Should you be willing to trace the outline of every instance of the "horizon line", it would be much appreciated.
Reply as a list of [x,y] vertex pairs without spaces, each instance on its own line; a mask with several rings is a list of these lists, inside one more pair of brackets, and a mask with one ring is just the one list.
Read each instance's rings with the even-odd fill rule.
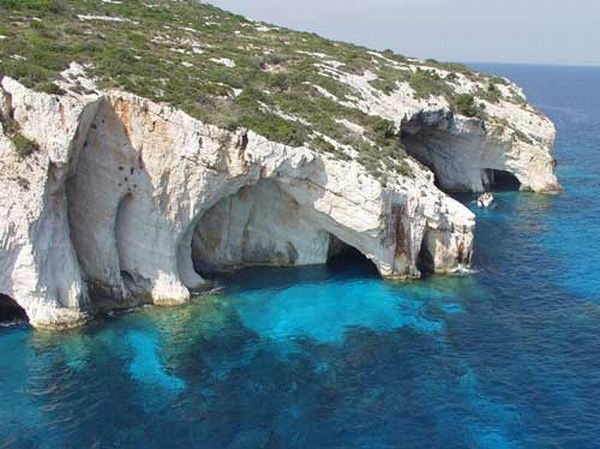
[[467,65],[474,64],[497,65],[513,65],[534,66],[557,67],[567,67],[592,68],[600,68],[600,63],[580,63],[558,62],[542,62],[500,61],[483,61],[481,60],[477,61],[473,60],[469,61],[464,60],[460,62]]

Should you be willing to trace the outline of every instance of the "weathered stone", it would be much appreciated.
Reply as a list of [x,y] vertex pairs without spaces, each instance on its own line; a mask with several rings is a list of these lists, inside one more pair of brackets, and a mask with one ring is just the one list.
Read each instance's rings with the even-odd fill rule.
[[[357,249],[374,263],[383,277],[408,278],[420,276],[421,256],[426,253],[433,272],[450,272],[470,263],[473,243],[474,215],[435,186],[430,170],[408,157],[412,175],[391,177],[383,184],[354,160],[342,160],[306,147],[291,147],[270,141],[251,131],[230,132],[205,124],[172,107],[118,91],[57,96],[35,92],[6,77],[0,84],[24,136],[37,142],[41,149],[26,159],[19,158],[10,139],[0,131],[0,293],[21,305],[35,327],[67,327],[83,323],[98,306],[127,307],[143,303],[176,304],[188,302],[190,290],[206,288],[208,284],[194,269],[194,263],[219,269],[253,264],[290,265],[325,263],[333,237]],[[548,187],[554,178],[551,169],[546,181],[528,183],[531,188]],[[495,146],[490,149],[501,160],[513,147]],[[520,180],[535,178],[523,164]],[[472,133],[481,140],[480,131]]]

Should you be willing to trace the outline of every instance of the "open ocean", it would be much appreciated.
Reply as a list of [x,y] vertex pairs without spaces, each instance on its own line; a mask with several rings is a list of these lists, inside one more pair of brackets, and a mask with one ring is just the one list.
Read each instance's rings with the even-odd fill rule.
[[[324,267],[248,270],[226,279],[222,294],[196,298],[191,306],[169,309],[148,308],[101,319],[85,329],[64,333],[35,332],[25,325],[0,328],[0,448],[282,449],[487,448],[600,449],[600,68],[493,65],[476,65],[479,69],[507,76],[524,87],[530,101],[552,119],[558,128],[556,152],[559,179],[566,191],[558,196],[505,192],[497,194],[497,208],[478,211],[475,274],[457,277],[434,277],[410,284],[386,283],[360,264],[335,270]],[[472,196],[460,197],[472,208]]]

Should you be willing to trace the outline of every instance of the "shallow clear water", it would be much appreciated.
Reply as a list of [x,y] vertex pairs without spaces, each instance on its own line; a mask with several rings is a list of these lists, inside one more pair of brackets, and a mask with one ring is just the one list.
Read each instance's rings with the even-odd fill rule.
[[294,270],[250,270],[228,279],[223,294],[198,298],[188,308],[149,309],[107,318],[81,331],[58,334],[35,332],[25,327],[0,328],[0,448],[449,448],[600,448],[600,155],[600,69],[503,66],[489,67],[484,69],[508,75],[525,86],[532,101],[553,118],[560,132],[557,143],[558,173],[567,191],[558,197],[511,193],[498,193],[498,208],[478,213],[476,275],[434,279],[408,284],[385,283],[358,267],[332,273],[323,267]]

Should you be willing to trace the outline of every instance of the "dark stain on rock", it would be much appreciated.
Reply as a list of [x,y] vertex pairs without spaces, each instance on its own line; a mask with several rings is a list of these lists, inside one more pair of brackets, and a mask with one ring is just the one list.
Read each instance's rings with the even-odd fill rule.
[[288,241],[287,246],[288,263],[291,265],[295,265],[296,261],[298,257],[298,253],[295,247],[292,243]]

